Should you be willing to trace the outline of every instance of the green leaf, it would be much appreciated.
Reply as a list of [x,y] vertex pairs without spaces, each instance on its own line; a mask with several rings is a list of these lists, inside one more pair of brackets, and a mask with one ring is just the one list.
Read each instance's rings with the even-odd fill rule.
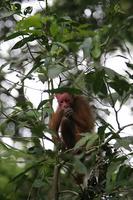
[[74,22],[71,18],[70,16],[64,16],[60,18],[60,20],[65,21],[71,23],[69,22]]
[[87,135],[82,137],[76,144],[74,148],[76,150],[83,146],[87,143],[88,139],[88,133]]
[[116,148],[124,147],[126,149],[130,151],[132,151],[131,147],[128,145],[133,144],[133,137],[131,136],[127,136],[129,137],[125,137],[117,139],[116,138],[116,142],[114,146]]
[[26,74],[22,80],[22,82],[32,74],[32,72],[33,72],[38,68],[39,68],[41,64],[42,63],[39,62],[35,63],[35,64],[30,71]]
[[97,44],[97,47],[96,45],[94,49],[93,47],[93,51],[92,49],[91,53],[94,59],[95,58],[96,59],[100,57],[101,53],[101,50],[99,46]]
[[88,90],[91,91],[93,90],[93,86],[95,81],[95,72],[89,72],[89,73],[85,75],[85,83]]
[[87,169],[83,163],[84,162],[79,161],[81,160],[76,157],[74,157],[73,164],[75,171],[79,173],[80,174],[86,174],[87,173]]
[[[119,99],[120,96],[119,95],[117,92],[113,92],[115,93],[111,93],[111,99],[109,95],[106,99],[108,103],[112,106],[114,106]],[[113,101],[112,102],[112,100],[113,100]]]
[[59,27],[56,21],[54,20],[51,25],[50,27],[50,31],[52,36],[55,37],[57,36],[60,30],[59,31]]
[[123,78],[119,76],[120,77],[116,76],[113,80],[114,81],[109,82],[109,85],[121,96],[125,93],[123,92],[128,92],[130,88],[130,84]]
[[116,182],[116,186],[118,187],[122,186],[121,187],[125,188],[126,186],[130,186],[128,187],[133,188],[133,169],[129,166],[125,165],[121,165],[123,166],[120,166],[119,171],[117,175]]
[[59,88],[50,90],[44,90],[44,92],[53,93],[51,94],[60,93],[67,92],[71,94],[81,94],[82,93],[81,90],[78,89],[73,87],[72,88],[68,87],[63,87]]
[[20,30],[29,30],[31,27],[34,28],[32,27],[37,28],[42,28],[43,24],[42,22],[42,18],[41,14],[38,14],[31,16],[22,20],[17,23],[17,29]]
[[119,169],[121,162],[122,161],[114,161],[116,162],[112,162],[108,168],[107,170],[106,179],[106,191],[110,193],[112,192],[115,187],[115,185],[117,174],[117,170]]
[[38,77],[41,82],[44,83],[47,81],[48,81],[48,79],[47,75],[46,75],[43,73],[38,73]]
[[25,38],[24,38],[16,43],[12,48],[13,49],[15,49],[20,48],[26,44],[26,43],[31,42],[39,38],[33,35],[30,36]]
[[119,78],[120,74],[119,74],[113,70],[109,68],[105,67],[102,67],[103,70],[104,68],[105,73],[108,75],[110,79],[114,79],[117,75]]
[[100,57],[101,53],[100,39],[100,37],[98,33],[93,37],[93,48],[91,52],[91,53],[93,57],[93,58],[98,59]]
[[59,55],[63,53],[61,52],[65,52],[63,51],[69,52],[69,48],[67,47],[68,46],[60,42],[53,42],[53,44],[51,49],[51,53],[54,57],[54,55]]
[[3,12],[1,18],[0,16],[0,20],[4,19],[4,18],[8,19],[6,18],[12,17],[15,13],[15,11],[7,11],[6,9],[6,12]]
[[88,57],[90,57],[90,53],[92,48],[92,39],[89,37],[88,39],[87,37],[81,45],[80,48],[83,49],[84,57],[84,59]]
[[54,65],[50,65],[48,68],[48,77],[53,79],[54,78],[58,76],[59,76],[60,73],[64,71],[64,67],[62,65],[56,64]]
[[63,49],[68,52],[69,50],[66,44],[59,42],[55,42],[56,45],[62,47],[62,49]]
[[100,126],[98,129],[98,135],[102,143],[104,141],[105,137],[105,131],[107,127],[107,125],[102,125],[104,126]]
[[25,174],[31,170],[37,167],[38,166],[42,165],[42,161],[36,161],[38,162],[34,162],[34,164],[26,168],[25,170],[18,174],[9,181],[12,182],[20,178],[22,178],[23,179]]
[[48,99],[41,101],[39,105],[38,106],[37,110],[38,110],[44,106],[45,104],[49,103],[49,99]]
[[6,37],[5,40],[5,41],[13,39],[19,37],[17,36],[21,36],[30,35],[24,31],[19,31],[14,33],[13,33]]
[[80,148],[81,147],[86,145],[87,150],[88,149],[93,145],[96,140],[97,140],[98,136],[96,133],[85,133],[83,137],[77,142],[74,148],[75,150]]
[[35,110],[34,109],[32,110],[28,110],[26,113],[27,118],[33,119],[37,119],[35,118],[39,117],[39,113]]
[[87,151],[95,142],[98,138],[98,134],[94,133],[90,133],[87,143],[86,147]]
[[106,76],[105,73],[104,68],[101,67],[101,68],[97,70],[94,72],[89,72],[89,73],[85,75],[85,80],[86,86],[88,90],[93,92],[101,97],[101,98],[105,98],[107,96],[108,92],[106,84],[105,77]]
[[81,72],[75,79],[74,81],[73,79],[73,86],[77,87],[82,90],[84,90],[86,86],[85,79],[84,72]]
[[93,89],[96,95],[97,93],[102,94],[106,96],[107,94],[107,89],[106,84],[104,79],[105,77],[105,71],[103,70],[97,70],[95,73],[95,78],[94,82]]
[[129,63],[126,62],[127,67],[133,70],[133,64]]
[[34,189],[35,188],[39,188],[44,187],[44,182],[40,179],[36,179],[33,184]]

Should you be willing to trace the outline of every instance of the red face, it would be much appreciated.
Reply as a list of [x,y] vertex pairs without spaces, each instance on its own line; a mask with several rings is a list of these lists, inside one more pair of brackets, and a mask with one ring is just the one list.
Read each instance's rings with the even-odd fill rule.
[[72,106],[73,100],[72,96],[68,93],[66,92],[67,93],[56,94],[56,96],[59,106],[59,108],[63,110]]

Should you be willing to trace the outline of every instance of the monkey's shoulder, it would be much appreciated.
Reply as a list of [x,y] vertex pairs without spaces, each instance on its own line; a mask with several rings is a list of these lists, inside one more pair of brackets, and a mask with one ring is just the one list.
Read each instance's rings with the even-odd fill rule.
[[89,102],[88,102],[86,97],[81,95],[75,95],[74,98],[74,104],[76,105],[77,104],[81,105],[82,104],[89,104]]

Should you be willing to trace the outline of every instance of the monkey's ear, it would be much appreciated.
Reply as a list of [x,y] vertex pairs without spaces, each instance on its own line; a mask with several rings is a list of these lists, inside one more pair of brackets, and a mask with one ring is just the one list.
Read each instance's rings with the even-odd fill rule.
[[55,94],[55,96],[58,102],[60,99],[61,95],[62,94],[59,93]]

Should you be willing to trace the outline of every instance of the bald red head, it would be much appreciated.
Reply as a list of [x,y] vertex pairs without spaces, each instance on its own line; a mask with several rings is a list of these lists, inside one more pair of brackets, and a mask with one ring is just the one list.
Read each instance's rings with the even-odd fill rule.
[[73,102],[73,98],[72,95],[66,92],[62,93],[56,94],[56,98],[58,102],[59,106],[59,108],[63,110],[72,106]]

